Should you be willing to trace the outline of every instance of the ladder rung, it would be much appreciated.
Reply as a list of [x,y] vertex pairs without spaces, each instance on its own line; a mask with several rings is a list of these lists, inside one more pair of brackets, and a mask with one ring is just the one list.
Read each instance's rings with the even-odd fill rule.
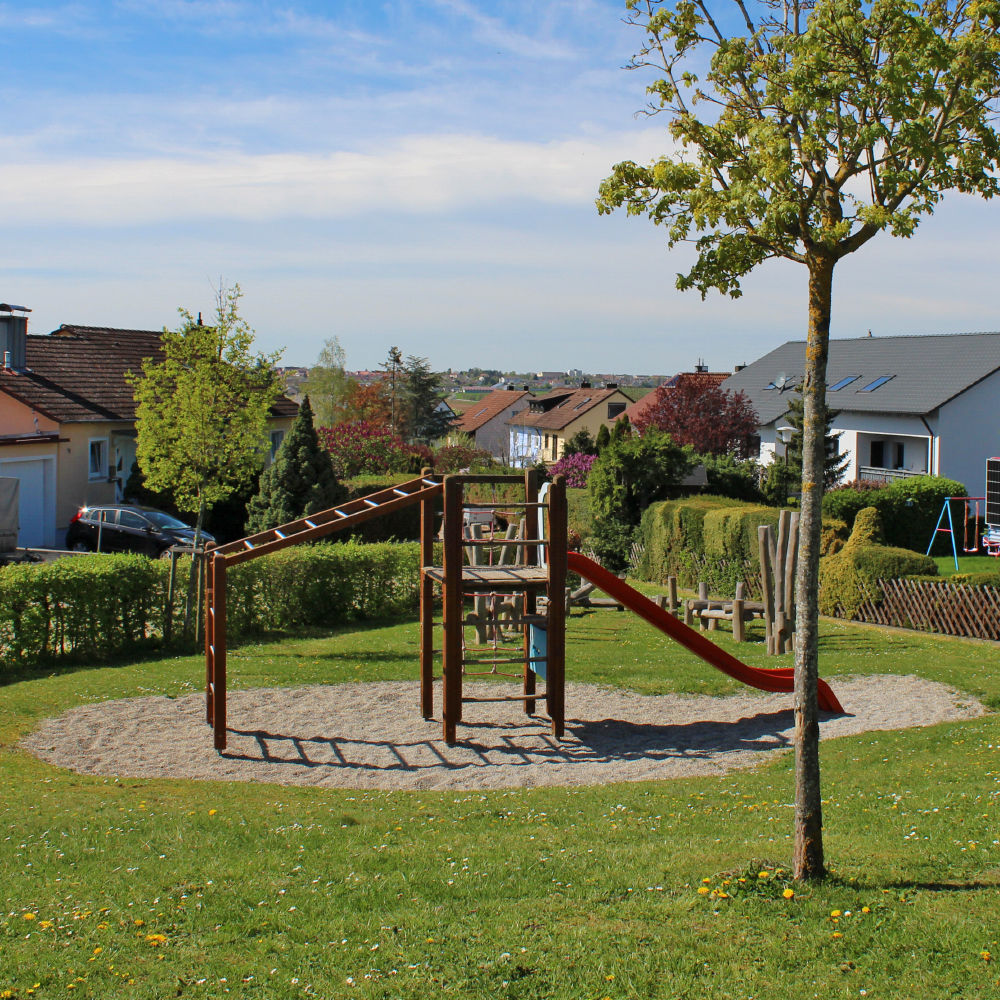
[[526,658],[522,656],[513,658],[502,658],[482,660],[476,659],[462,659],[463,666],[468,665],[482,665],[487,666],[497,664],[547,662],[547,657],[542,657]]
[[255,547],[248,539],[244,539],[244,543],[247,547],[249,549],[254,549]]
[[378,503],[367,498],[362,498],[366,504],[370,507],[378,507],[379,505]]
[[537,692],[529,695],[508,696],[488,698],[462,697],[462,703],[476,703],[520,701],[526,701],[545,700],[546,696],[545,692]]
[[439,484],[433,480],[427,478],[420,480],[425,484],[429,486],[438,486]]
[[305,523],[311,528],[316,528],[317,526],[314,522],[308,519],[305,519]]
[[348,515],[343,511],[339,509],[335,509],[335,513],[341,517],[347,517]]
[[398,488],[393,488],[393,492],[401,496],[405,497],[411,495]]
[[285,539],[287,536],[282,532],[277,529],[274,529],[274,533],[281,539]]

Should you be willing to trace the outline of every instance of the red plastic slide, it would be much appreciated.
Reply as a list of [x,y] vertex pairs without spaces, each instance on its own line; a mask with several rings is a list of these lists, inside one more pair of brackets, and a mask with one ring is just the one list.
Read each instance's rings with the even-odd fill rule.
[[[790,668],[772,669],[759,669],[745,664],[655,604],[626,583],[588,558],[571,551],[568,555],[568,567],[598,587],[613,598],[714,667],[743,683],[769,692],[792,692],[794,688],[794,670]],[[818,704],[821,709],[842,714],[843,708],[827,683],[820,678],[818,682]]]

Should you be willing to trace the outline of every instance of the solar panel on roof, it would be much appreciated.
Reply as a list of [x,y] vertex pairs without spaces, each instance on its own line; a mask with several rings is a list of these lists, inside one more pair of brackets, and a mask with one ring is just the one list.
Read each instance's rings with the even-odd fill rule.
[[833,385],[828,387],[827,391],[830,392],[837,391],[852,383],[861,377],[858,375],[852,375],[841,379]]
[[857,391],[861,392],[871,392],[878,388],[895,377],[894,375],[884,375],[876,379]]

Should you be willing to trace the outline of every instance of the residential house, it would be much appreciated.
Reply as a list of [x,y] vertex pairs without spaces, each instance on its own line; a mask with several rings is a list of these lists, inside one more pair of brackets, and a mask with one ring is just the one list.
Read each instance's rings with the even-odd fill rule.
[[502,462],[509,459],[510,435],[507,422],[526,408],[534,397],[528,391],[516,389],[512,384],[503,389],[494,390],[478,401],[465,405],[458,420],[453,424],[451,430],[465,433],[474,439],[477,447],[487,451]]
[[602,424],[611,428],[618,417],[633,402],[613,382],[602,389],[596,389],[585,383],[580,389],[563,391],[532,399],[527,407],[506,422],[509,428],[511,465],[529,466],[543,460],[548,464],[562,457],[565,441],[584,428],[595,438]]
[[[71,518],[84,506],[118,501],[135,459],[136,436],[134,392],[124,377],[127,372],[140,372],[143,359],[157,356],[161,349],[159,332],[64,325],[48,336],[29,335],[24,317],[0,317],[0,341],[6,338],[12,361],[0,371],[0,475],[20,479],[20,546],[42,548],[62,547]],[[299,407],[292,401],[280,396],[271,410],[271,457],[275,452]]]
[[[964,334],[876,337],[831,340],[827,376],[827,406],[840,412],[831,426],[839,433],[840,452],[850,454],[845,479],[887,480],[929,473],[961,481],[972,495],[982,495],[985,488],[985,462],[1000,452],[1000,332]],[[793,340],[729,377],[725,387],[747,393],[760,416],[761,456],[764,462],[783,457],[792,432],[787,420],[788,407],[803,377],[806,342]]]
[[646,394],[630,405],[621,416],[627,415],[631,423],[635,423],[637,417],[641,417],[647,411],[657,403],[659,392],[665,392],[677,386],[681,380],[693,380],[706,388],[714,388],[729,378],[729,372],[709,372],[706,365],[698,364],[694,372],[686,372],[678,373],[662,383],[658,388]]

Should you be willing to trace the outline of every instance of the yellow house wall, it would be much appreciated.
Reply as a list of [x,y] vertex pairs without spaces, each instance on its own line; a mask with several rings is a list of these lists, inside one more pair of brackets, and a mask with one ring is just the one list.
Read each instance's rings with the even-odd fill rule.
[[549,447],[543,452],[546,462],[557,460],[562,454],[565,441],[581,430],[586,429],[595,439],[601,425],[606,425],[611,431],[616,423],[616,419],[607,419],[608,403],[624,403],[629,406],[632,400],[617,390],[614,395],[608,397],[599,404],[582,414],[565,428],[555,431],[542,431],[544,447],[544,434],[549,433]]
[[57,422],[34,411],[28,406],[4,392],[0,392],[0,435],[10,435],[34,433],[39,430],[50,432],[60,430]]

